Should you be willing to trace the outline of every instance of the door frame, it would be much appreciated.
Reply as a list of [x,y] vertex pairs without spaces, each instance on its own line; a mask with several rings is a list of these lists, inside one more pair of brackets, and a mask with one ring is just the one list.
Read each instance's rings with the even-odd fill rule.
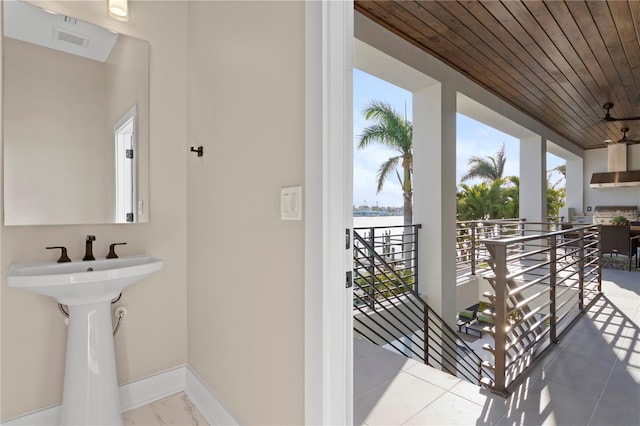
[[321,1],[305,2],[305,243],[305,424],[353,424],[353,340],[352,289],[345,286],[345,274],[352,269],[352,252],[345,244],[345,229],[352,229],[352,183],[353,157],[352,81],[354,10],[353,1]]

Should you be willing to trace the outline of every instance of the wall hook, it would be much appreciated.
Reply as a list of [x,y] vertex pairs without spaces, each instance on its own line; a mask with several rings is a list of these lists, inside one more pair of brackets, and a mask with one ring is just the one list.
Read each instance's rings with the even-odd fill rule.
[[199,146],[197,149],[193,147],[190,148],[191,153],[192,152],[196,152],[198,157],[202,157],[203,155],[203,146]]

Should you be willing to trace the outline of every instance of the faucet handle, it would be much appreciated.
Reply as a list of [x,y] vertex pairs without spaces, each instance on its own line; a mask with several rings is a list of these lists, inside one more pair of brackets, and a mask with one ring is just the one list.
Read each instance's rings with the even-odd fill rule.
[[126,245],[127,243],[125,242],[123,243],[116,243],[110,244],[110,247],[108,255],[106,257],[107,259],[118,258],[118,256],[115,252],[115,246],[120,245]]
[[67,252],[67,248],[63,246],[49,246],[51,247],[46,247],[46,249],[61,249],[61,253],[60,257],[57,261],[58,263],[71,262],[71,259],[68,257]]

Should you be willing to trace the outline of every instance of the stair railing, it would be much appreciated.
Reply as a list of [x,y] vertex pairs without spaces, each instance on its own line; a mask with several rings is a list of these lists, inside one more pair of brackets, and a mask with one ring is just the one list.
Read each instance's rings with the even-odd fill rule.
[[420,224],[404,227],[376,228],[359,228],[354,230],[354,329],[357,334],[374,343],[479,385],[484,380],[493,380],[493,372],[484,365],[482,360],[435,311],[431,309],[418,293],[417,271],[418,265],[418,231]]
[[484,315],[492,316],[495,325],[488,330],[494,341],[483,348],[493,354],[494,362],[489,366],[495,373],[495,380],[483,379],[483,384],[497,394],[506,395],[519,380],[527,376],[535,359],[558,341],[559,337],[567,331],[581,313],[585,312],[601,294],[601,269],[599,231],[597,226],[579,226],[567,225],[568,229],[548,232],[545,224],[540,224],[542,228],[526,230],[529,235],[482,241],[490,255],[489,264],[492,274],[484,275],[493,289],[483,295],[489,299],[491,308],[484,311]]

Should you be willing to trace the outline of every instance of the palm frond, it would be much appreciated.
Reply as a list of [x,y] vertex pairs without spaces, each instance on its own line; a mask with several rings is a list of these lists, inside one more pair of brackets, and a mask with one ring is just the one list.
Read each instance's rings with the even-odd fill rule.
[[388,176],[391,172],[395,170],[398,165],[400,160],[402,157],[397,156],[390,158],[381,165],[378,171],[377,176],[377,193],[380,193],[382,190],[385,182]]
[[372,101],[364,110],[365,118],[374,122],[374,124],[365,128],[359,138],[358,148],[363,148],[372,143],[376,142],[386,146],[404,155],[408,154],[412,152],[412,124],[404,118],[388,104],[380,101]]
[[476,156],[470,157],[467,164],[471,169],[460,179],[463,181],[475,178],[479,178],[483,180],[491,182],[502,178],[506,161],[505,148],[504,143],[503,143],[495,156],[480,157]]

